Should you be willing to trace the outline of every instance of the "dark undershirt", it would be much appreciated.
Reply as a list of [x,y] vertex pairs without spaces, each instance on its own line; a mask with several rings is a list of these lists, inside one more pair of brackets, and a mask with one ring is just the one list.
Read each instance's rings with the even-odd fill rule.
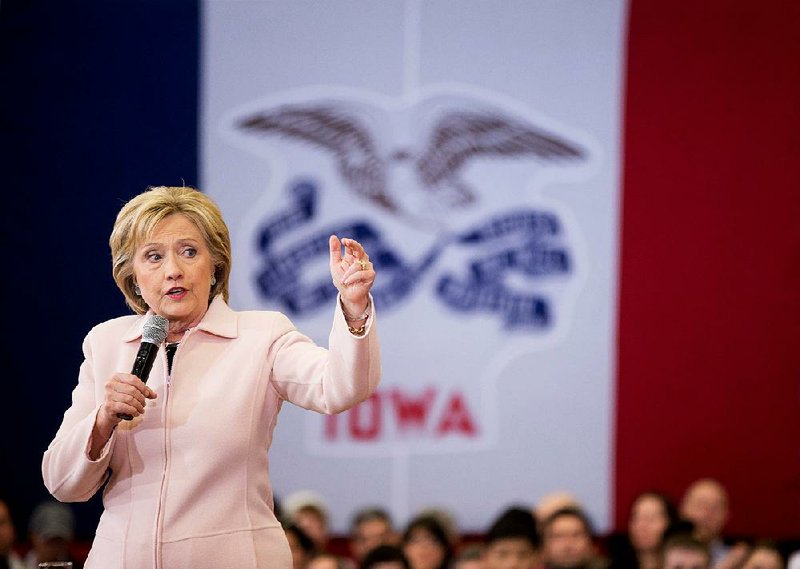
[[168,373],[171,374],[173,359],[179,343],[166,344],[166,349],[168,368]]

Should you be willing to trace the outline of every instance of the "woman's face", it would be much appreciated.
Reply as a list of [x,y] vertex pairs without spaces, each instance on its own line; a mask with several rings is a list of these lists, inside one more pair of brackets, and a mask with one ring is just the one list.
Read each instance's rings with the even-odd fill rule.
[[415,528],[411,532],[403,548],[406,556],[412,569],[438,569],[443,563],[446,553],[445,549],[428,530],[421,528]]
[[636,500],[633,506],[629,523],[629,533],[634,549],[638,551],[648,551],[656,549],[660,546],[663,534],[668,524],[668,519],[662,502],[654,496],[645,495]]
[[196,225],[184,215],[174,214],[165,218],[156,225],[152,233],[136,251],[133,262],[134,278],[140,289],[142,297],[152,310],[170,321],[170,331],[176,330],[181,333],[198,322],[207,311],[214,267],[209,248]]

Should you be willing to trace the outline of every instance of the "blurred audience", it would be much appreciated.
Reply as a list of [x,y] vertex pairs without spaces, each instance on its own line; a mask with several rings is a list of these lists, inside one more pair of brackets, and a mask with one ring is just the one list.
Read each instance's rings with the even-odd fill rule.
[[66,504],[52,500],[39,504],[34,510],[29,521],[29,537],[32,547],[25,559],[25,565],[31,569],[37,569],[39,563],[72,561],[74,569],[83,566],[70,555],[70,547],[74,538],[74,516],[70,507]]
[[630,509],[626,534],[609,539],[608,546],[612,569],[659,569],[661,564],[663,540],[668,529],[677,527],[678,519],[677,510],[667,496],[659,492],[649,491],[640,494],[635,498]]
[[785,569],[785,566],[782,555],[774,544],[769,542],[758,542],[750,548],[741,565],[741,569]]
[[800,569],[800,550],[797,550],[790,555],[787,564],[787,569]]
[[708,546],[711,557],[711,565],[716,566],[723,560],[728,552],[728,548],[722,540],[722,533],[729,514],[729,504],[726,489],[717,481],[710,478],[703,478],[692,483],[686,491],[681,502],[680,515],[694,524],[695,529],[694,536]]
[[538,551],[539,541],[536,520],[529,510],[516,507],[512,507],[503,512],[494,522],[487,532],[485,542],[484,565],[485,569],[534,569],[539,563]]
[[[318,494],[307,490],[290,495],[282,503],[285,516],[281,517],[292,554],[293,569],[698,569],[800,569],[800,550],[791,555],[793,542],[786,540],[779,545],[765,541],[728,545],[722,540],[729,513],[729,498],[724,486],[714,479],[702,478],[691,484],[684,493],[678,510],[662,492],[648,491],[637,495],[631,505],[625,532],[599,538],[597,542],[609,558],[599,553],[590,519],[574,495],[563,491],[546,494],[536,508],[514,506],[502,512],[484,534],[464,534],[466,546],[461,546],[462,535],[451,513],[439,508],[424,509],[408,523],[402,535],[398,535],[388,510],[376,505],[361,509],[352,516],[349,535],[329,540],[329,508]],[[38,569],[38,564],[47,561],[70,561],[79,569],[83,559],[73,559],[69,553],[82,550],[73,544],[75,519],[69,505],[54,501],[42,502],[29,518],[28,539],[16,545],[16,534],[8,504],[0,498],[0,569]],[[21,560],[19,553],[28,553]]]
[[557,511],[566,508],[582,508],[582,504],[579,501],[573,494],[563,490],[558,490],[543,495],[537,502],[533,509],[533,514],[537,522],[539,531],[541,533],[543,522]]
[[695,537],[687,534],[678,534],[667,539],[663,548],[663,558],[662,569],[710,569],[711,557],[708,545]]
[[572,507],[566,507],[556,511],[542,522],[542,559],[544,566],[548,569],[604,569],[608,561],[598,555],[594,547],[592,526],[587,515],[580,508]]
[[412,569],[408,560],[400,547],[389,545],[381,545],[369,552],[364,559],[359,569]]
[[453,551],[457,550],[460,540],[460,534],[454,517],[452,513],[444,508],[438,507],[429,507],[421,510],[416,517],[431,517],[436,519],[444,530]]
[[4,500],[0,499],[0,569],[26,569],[22,560],[13,549],[16,538],[16,533],[11,516],[10,510],[7,504]]
[[305,565],[306,569],[355,569],[355,566],[351,560],[328,553],[318,553],[313,555]]
[[293,563],[293,569],[304,569],[312,558],[317,552],[314,542],[306,532],[296,524],[290,522],[284,526],[284,531],[291,551]]
[[488,567],[485,558],[485,548],[482,544],[476,543],[471,543],[463,548],[456,556],[452,563],[453,569],[487,569]]
[[284,514],[284,519],[289,523],[298,526],[313,542],[317,552],[326,552],[329,539],[328,516],[327,506],[321,496],[312,491],[304,490],[289,495],[282,502],[282,507]]
[[451,539],[439,518],[429,515],[421,515],[413,519],[408,525],[404,533],[402,541],[402,547],[411,569],[447,569],[452,556],[452,550]]
[[360,563],[369,551],[381,545],[397,545],[399,538],[394,528],[392,520],[387,511],[379,507],[372,507],[359,510],[353,517],[351,524],[349,546],[352,557]]
[[682,501],[680,515],[694,525],[695,531],[694,536],[707,545],[711,556],[711,567],[718,569],[739,569],[749,549],[746,543],[740,542],[731,547],[725,544],[723,540],[723,531],[729,515],[729,501],[727,491],[718,481],[710,478],[696,480],[687,490]]

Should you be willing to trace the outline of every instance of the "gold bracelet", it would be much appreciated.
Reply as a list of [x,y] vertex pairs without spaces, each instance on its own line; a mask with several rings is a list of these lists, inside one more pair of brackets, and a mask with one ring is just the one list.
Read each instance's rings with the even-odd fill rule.
[[356,322],[362,320],[367,320],[371,312],[371,302],[368,301],[367,305],[363,313],[355,317],[349,315],[345,309],[343,303],[340,298],[340,305],[346,322]]
[[353,326],[348,326],[349,332],[355,336],[356,336],[360,337],[364,335],[366,330],[366,324],[363,324],[361,327],[357,328],[351,327]]

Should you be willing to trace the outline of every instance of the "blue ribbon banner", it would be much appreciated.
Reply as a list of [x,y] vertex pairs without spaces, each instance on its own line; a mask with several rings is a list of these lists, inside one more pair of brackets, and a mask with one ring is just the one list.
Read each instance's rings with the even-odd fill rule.
[[[346,235],[360,242],[368,252],[380,278],[371,293],[382,310],[390,311],[410,295],[427,272],[433,270],[442,253],[450,247],[466,248],[471,258],[463,274],[445,273],[436,278],[434,294],[448,308],[461,313],[497,313],[506,329],[543,330],[552,327],[554,319],[552,301],[546,294],[535,292],[540,279],[567,276],[572,272],[572,259],[564,241],[561,223],[554,213],[529,209],[494,216],[473,229],[437,243],[416,263],[405,260],[372,222],[358,219],[325,228],[288,246],[277,247],[276,241],[313,221],[317,213],[317,183],[305,179],[290,186],[291,203],[288,208],[266,221],[258,234],[257,245],[262,261],[262,267],[257,276],[257,289],[263,299],[280,302],[288,313],[300,316],[312,313],[329,304],[336,295],[336,289],[327,277],[308,282],[303,276],[304,267],[328,257],[328,239],[331,234]],[[507,283],[512,277],[517,288],[522,281],[525,290],[518,290]]]

